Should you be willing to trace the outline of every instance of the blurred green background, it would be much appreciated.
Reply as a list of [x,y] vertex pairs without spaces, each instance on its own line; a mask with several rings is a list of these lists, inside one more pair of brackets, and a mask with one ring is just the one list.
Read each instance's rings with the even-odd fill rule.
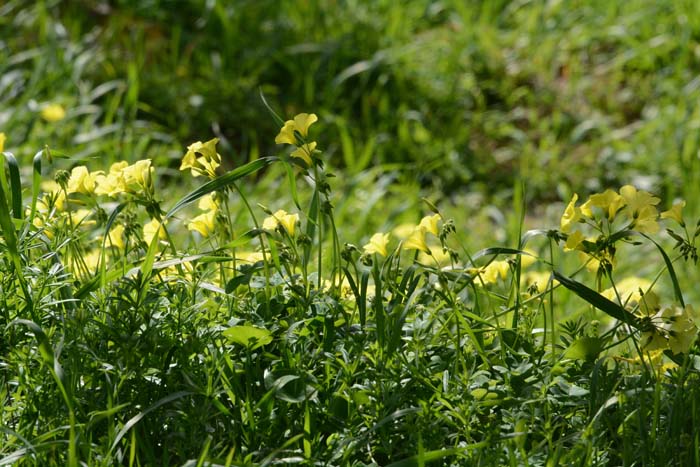
[[[489,1],[236,0],[44,1],[8,0],[0,5],[0,130],[8,134],[7,148],[26,160],[45,144],[71,155],[73,164],[97,159],[105,163],[149,157],[175,171],[187,144],[217,136],[228,166],[284,150],[273,144],[277,128],[261,101],[260,92],[286,118],[300,112],[316,112],[321,119],[313,134],[331,168],[375,188],[379,183],[406,187],[458,205],[471,195],[475,204],[510,205],[521,180],[532,209],[571,196],[629,183],[661,194],[667,207],[676,196],[689,199],[688,211],[697,213],[700,114],[700,3],[693,0],[661,2],[655,0]],[[48,103],[59,103],[68,111],[65,119],[52,123],[41,120],[40,109]]]

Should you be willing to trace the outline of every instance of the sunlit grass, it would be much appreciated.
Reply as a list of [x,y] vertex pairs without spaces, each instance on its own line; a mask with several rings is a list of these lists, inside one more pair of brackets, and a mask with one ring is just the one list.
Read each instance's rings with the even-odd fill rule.
[[163,2],[106,4],[11,0],[0,7],[0,145],[5,152],[0,173],[0,465],[694,465],[700,463],[698,368],[695,316],[699,298],[695,246],[697,234],[696,48],[697,4],[632,0],[622,8],[613,2],[325,2],[182,2],[177,9]]

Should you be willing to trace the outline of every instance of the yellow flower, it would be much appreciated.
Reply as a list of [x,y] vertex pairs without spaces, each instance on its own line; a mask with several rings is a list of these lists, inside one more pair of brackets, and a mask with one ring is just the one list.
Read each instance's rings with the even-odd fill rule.
[[87,226],[96,224],[96,221],[90,221],[86,220],[92,213],[92,211],[88,209],[79,209],[75,211],[67,213],[69,217],[71,225],[76,227],[80,225]]
[[634,187],[630,185],[625,185],[620,190],[620,194],[625,201],[626,205],[624,209],[625,213],[631,221],[633,226],[637,231],[647,233],[654,233],[658,231],[659,227],[657,222],[658,212],[655,206],[660,202],[660,199],[645,191],[639,191]]
[[388,233],[375,233],[367,244],[363,246],[364,252],[368,254],[378,254],[384,257],[388,256],[387,255],[387,245],[389,240],[390,234]]
[[4,145],[6,140],[6,136],[4,132],[0,132],[0,152],[3,152],[4,150]]
[[219,206],[215,199],[213,194],[209,193],[201,198],[198,203],[198,208],[202,210],[207,210],[209,211],[213,210],[217,210]]
[[575,231],[569,234],[565,244],[563,248],[565,252],[566,251],[570,251],[574,250],[583,242],[584,238],[583,234],[579,231]]
[[75,193],[90,194],[95,192],[97,177],[99,175],[104,175],[101,171],[90,173],[86,166],[76,166],[71,170],[71,174],[67,186],[67,194]]
[[65,118],[66,112],[64,108],[59,104],[49,104],[44,107],[41,112],[41,117],[48,122],[53,123],[61,120]]
[[312,163],[311,155],[317,146],[317,142],[311,142],[299,147],[290,154],[293,157],[301,158],[309,165],[313,164]]
[[670,210],[661,213],[661,219],[670,219],[674,220],[683,227],[685,224],[682,214],[682,210],[686,203],[685,201],[681,201],[674,204]]
[[428,266],[435,267],[436,265],[439,267],[446,267],[451,265],[451,258],[449,253],[444,251],[443,246],[437,246],[429,245],[430,255],[420,251],[417,261],[421,264]]
[[666,337],[655,328],[650,329],[641,333],[640,341],[641,347],[644,351],[652,351],[656,350],[668,348],[668,341]]
[[187,228],[191,231],[195,231],[199,233],[204,237],[209,237],[215,230],[215,226],[217,210],[211,210],[193,218],[187,225]]
[[660,199],[645,191],[638,191],[634,186],[626,185],[620,189],[620,194],[626,203],[626,212],[627,210],[631,218],[635,218],[639,212],[646,208],[657,205],[660,201]]
[[217,177],[215,172],[221,161],[221,156],[217,152],[216,145],[220,139],[214,138],[204,143],[198,141],[187,147],[187,151],[181,162],[180,171],[190,169],[193,176],[205,175],[213,178]]
[[407,250],[416,250],[421,251],[427,254],[430,254],[430,250],[427,245],[425,237],[425,229],[416,226],[410,236],[404,240],[403,244],[403,248]]
[[392,234],[400,240],[404,240],[408,238],[413,232],[415,228],[415,224],[405,223],[399,225],[392,230]]
[[300,113],[293,118],[295,119],[286,121],[283,127],[275,139],[275,143],[280,144],[289,144],[299,146],[304,143],[298,141],[296,136],[295,131],[301,135],[304,140],[307,136],[309,127],[318,120],[317,116],[314,114]]
[[143,237],[146,242],[150,243],[155,237],[157,232],[159,239],[163,240],[167,240],[167,234],[164,227],[162,225],[157,219],[153,219],[143,225]]
[[602,295],[610,300],[617,302],[619,297],[622,305],[633,306],[641,299],[643,293],[647,293],[652,284],[649,280],[642,278],[631,276],[624,279],[615,284],[615,288],[611,287],[602,292],[601,295]]
[[658,212],[655,206],[644,206],[638,213],[632,224],[638,232],[654,234],[659,231],[659,225],[657,221],[658,216]]
[[668,333],[668,341],[669,347],[674,354],[687,353],[695,340],[698,330],[693,320],[693,309],[691,305],[686,305],[684,309],[677,305],[675,305],[662,309],[658,316],[664,321],[661,327]]
[[289,214],[283,210],[278,210],[273,214],[265,219],[264,218],[262,229],[269,231],[273,231],[279,227],[282,226],[289,236],[294,236],[295,228],[296,225],[299,220],[299,214]]
[[138,192],[142,190],[151,191],[153,186],[152,177],[154,170],[149,159],[144,160],[140,160],[133,164],[123,168],[121,172],[124,182],[129,191]]
[[253,264],[260,261],[264,261],[264,256],[262,251],[257,251],[253,252],[236,252],[236,259],[241,262]]
[[124,161],[120,161],[112,164],[109,172],[107,175],[101,174],[96,175],[95,181],[96,185],[94,193],[98,195],[104,194],[113,197],[121,193],[126,192],[128,188],[126,185],[123,174],[123,169],[128,168],[128,163]]
[[506,279],[510,270],[510,267],[507,261],[503,260],[492,261],[492,262],[479,270],[480,281],[486,284],[495,284],[499,279]]
[[581,209],[575,206],[578,199],[578,194],[574,193],[573,197],[567,206],[561,218],[560,223],[560,231],[566,233],[570,231],[572,226],[580,220],[581,216]]
[[439,233],[438,227],[438,223],[440,220],[440,214],[435,214],[431,216],[426,216],[422,218],[419,224],[419,228],[423,228],[427,232],[431,233],[437,237]]
[[125,229],[123,225],[119,224],[112,226],[108,235],[108,243],[107,241],[108,246],[112,246],[122,250],[125,247],[123,237]]
[[608,220],[612,221],[620,208],[625,205],[625,199],[613,190],[608,189],[604,192],[599,194],[592,194],[586,204],[600,208],[607,212]]

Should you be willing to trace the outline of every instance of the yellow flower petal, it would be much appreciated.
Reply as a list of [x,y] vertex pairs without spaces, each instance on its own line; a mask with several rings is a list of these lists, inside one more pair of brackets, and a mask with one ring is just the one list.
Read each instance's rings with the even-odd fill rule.
[[274,231],[281,225],[290,236],[294,236],[295,226],[299,219],[299,214],[289,214],[283,210],[279,210],[270,216],[263,220],[262,229],[269,231]]
[[384,257],[388,256],[387,255],[387,245],[389,240],[390,234],[388,233],[375,233],[367,244],[363,246],[364,252],[368,254],[378,254]]
[[578,194],[574,193],[573,197],[565,209],[564,213],[561,218],[560,223],[560,228],[561,232],[568,233],[571,229],[572,225],[579,221],[581,214],[580,208],[576,208],[576,203],[578,199]]
[[683,227],[685,224],[682,214],[682,210],[686,203],[685,201],[681,201],[674,204],[671,209],[663,212],[660,214],[661,219],[670,219],[674,220]]
[[296,138],[294,134],[295,125],[293,120],[287,120],[284,125],[275,139],[275,144],[287,144],[296,145],[297,143]]
[[212,210],[199,215],[192,219],[187,225],[188,230],[195,231],[199,233],[204,237],[209,237],[215,230],[216,211]]
[[118,225],[113,225],[108,235],[107,246],[112,246],[117,248],[121,250],[125,247],[123,238],[125,229],[123,225],[117,224]]
[[609,220],[613,219],[620,208],[626,204],[625,199],[613,190],[608,189],[604,192],[599,194],[592,194],[586,204],[600,208],[607,212],[607,216]]
[[584,239],[584,235],[579,231],[574,231],[568,235],[567,241],[563,247],[564,251],[570,251],[574,250],[582,243]]
[[416,226],[410,236],[404,240],[403,244],[403,248],[407,250],[416,250],[421,251],[427,254],[430,254],[430,250],[426,243],[425,236],[425,230],[422,228]]
[[300,145],[294,132],[296,131],[305,139],[308,134],[308,128],[319,119],[315,114],[299,113],[301,114],[296,115],[293,120],[289,120],[284,123],[284,125],[275,139],[276,144],[283,144]]
[[311,142],[299,147],[291,153],[291,156],[303,159],[307,163],[310,167],[312,163],[311,155],[317,146],[317,142]]
[[4,150],[4,145],[6,141],[6,136],[4,132],[0,132],[0,152],[3,152]]
[[438,223],[440,220],[440,214],[435,214],[434,215],[424,216],[421,220],[419,224],[419,228],[423,228],[427,232],[431,233],[437,237],[439,233],[438,227]]
[[295,129],[305,138],[308,134],[308,128],[314,123],[318,121],[318,117],[314,114],[300,113],[294,117],[294,121]]

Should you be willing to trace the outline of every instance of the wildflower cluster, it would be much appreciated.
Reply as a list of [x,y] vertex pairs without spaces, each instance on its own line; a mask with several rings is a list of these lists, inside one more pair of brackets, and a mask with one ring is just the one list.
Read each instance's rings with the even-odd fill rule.
[[641,296],[636,306],[637,314],[641,320],[642,332],[640,342],[643,348],[648,351],[669,349],[675,354],[687,354],[694,342],[698,331],[693,319],[694,311],[691,305],[682,306],[675,304],[661,306],[659,297],[653,292],[649,291]]
[[297,147],[291,154],[292,157],[299,158],[306,162],[308,166],[312,166],[312,156],[316,151],[317,143],[314,141],[307,141],[309,127],[318,120],[316,114],[300,113],[291,120],[286,121],[284,125],[275,139],[276,144],[289,144]]
[[214,138],[204,143],[198,141],[187,147],[187,151],[181,162],[180,170],[183,171],[189,169],[194,177],[202,175],[212,179],[216,177],[216,169],[221,165],[221,158],[216,149],[216,145],[220,139]]
[[[644,234],[653,234],[659,231],[659,219],[673,219],[682,222],[681,209],[683,204],[677,204],[671,210],[660,213],[657,208],[660,199],[652,194],[629,185],[625,185],[618,192],[609,189],[602,193],[592,194],[584,204],[577,205],[578,195],[574,194],[561,217],[560,231],[566,239],[563,251],[578,251],[587,261],[588,270],[606,272],[611,271],[615,263],[615,241],[627,236],[627,231],[634,231]],[[582,224],[589,226],[589,230],[597,233],[588,237],[581,228]]]

